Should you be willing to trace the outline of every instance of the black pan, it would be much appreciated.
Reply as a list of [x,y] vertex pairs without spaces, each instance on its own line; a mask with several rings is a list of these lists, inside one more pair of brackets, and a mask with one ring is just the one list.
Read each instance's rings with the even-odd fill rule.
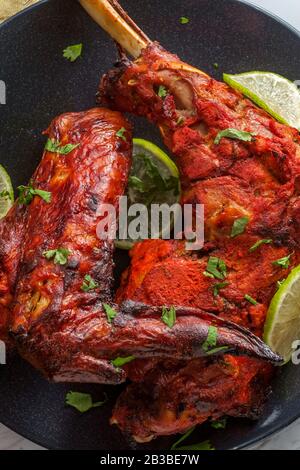
[[[7,87],[7,104],[0,106],[0,161],[8,170],[15,186],[26,183],[40,160],[45,139],[41,134],[54,116],[67,111],[78,111],[94,106],[96,89],[101,74],[112,66],[116,55],[113,43],[99,27],[95,25],[75,1],[67,0],[43,1],[0,26],[0,80],[5,80]],[[252,70],[267,70],[282,74],[293,80],[300,78],[300,35],[289,26],[253,7],[233,0],[123,0],[122,4],[150,37],[159,40],[166,48],[177,53],[188,62],[219,78],[223,71],[234,73]],[[60,449],[97,449],[110,450],[136,447],[122,436],[116,428],[109,425],[109,418],[115,399],[120,392],[120,387],[104,387],[110,399],[106,406],[81,415],[74,410],[64,406],[65,393],[70,389],[91,392],[95,399],[102,398],[102,386],[74,386],[49,384],[38,373],[16,356],[11,355],[6,366],[0,366],[0,421],[10,428],[47,448]],[[290,365],[279,370],[273,385],[273,393],[260,420],[255,423],[244,420],[232,420],[225,431],[214,431],[204,426],[197,431],[195,442],[209,438],[219,449],[243,448],[283,428],[300,416],[300,368]],[[72,65],[61,56],[64,47],[80,42],[84,44],[84,56]],[[136,135],[160,142],[157,131],[143,120],[135,120]],[[175,438],[158,439],[146,449],[168,449]],[[179,16],[188,16],[191,21],[186,26],[179,23]],[[213,63],[219,63],[218,72],[214,68]]]

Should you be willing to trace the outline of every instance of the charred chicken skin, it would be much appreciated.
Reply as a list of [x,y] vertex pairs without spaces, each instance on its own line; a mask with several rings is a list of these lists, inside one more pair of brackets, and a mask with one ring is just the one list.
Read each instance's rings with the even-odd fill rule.
[[[299,194],[300,154],[300,138],[297,130],[280,124],[236,91],[183,62],[178,58],[141,34],[135,48],[131,44],[129,49],[121,37],[121,43],[138,59],[132,62],[123,53],[116,68],[103,77],[99,91],[99,102],[118,110],[146,117],[160,128],[165,143],[174,156],[180,171],[183,190],[182,203],[203,203],[205,211],[205,247],[198,254],[185,253],[181,243],[150,241],[139,244],[132,250],[132,264],[123,277],[122,285],[115,299],[120,303],[126,299],[153,304],[178,304],[213,312],[220,318],[229,319],[252,330],[256,335],[261,336],[268,306],[277,288],[277,282],[285,278],[293,267],[299,265],[299,246],[300,202]],[[193,425],[223,415],[256,417],[263,404],[272,374],[272,368],[259,360],[238,358],[226,355],[219,359],[203,359],[186,362],[156,361],[137,362],[128,366],[128,375],[134,382],[120,398],[114,412],[112,421],[139,441],[148,441],[159,435],[183,432]],[[221,289],[216,287],[216,280],[203,275],[210,257],[221,259],[227,264],[227,277]],[[230,128],[248,132],[253,136],[250,142],[224,138],[217,140],[219,133]],[[117,12],[116,17],[119,23],[126,22],[128,28],[133,28],[132,41],[138,30],[115,0],[97,2],[108,3]],[[81,0],[97,21],[117,40],[119,36],[96,15],[96,2]],[[232,237],[232,228],[237,220],[248,220],[242,234]],[[287,258],[289,262],[284,266],[276,261]],[[165,93],[158,93],[162,86]]]
[[[126,380],[127,370],[114,367],[112,360],[118,357],[133,356],[138,359],[156,358],[175,358],[184,360],[207,355],[201,346],[206,339],[211,325],[218,326],[218,346],[227,346],[238,353],[253,355],[271,361],[280,362],[280,358],[248,331],[198,309],[178,308],[178,322],[172,331],[161,320],[162,307],[130,303],[114,307],[115,318],[109,321],[105,307],[106,303],[113,308],[112,284],[113,280],[113,241],[99,238],[97,234],[97,225],[102,216],[98,210],[102,204],[109,204],[117,208],[119,196],[124,193],[130,167],[131,145],[131,129],[126,120],[118,113],[103,109],[94,109],[87,112],[66,114],[54,119],[47,132],[50,142],[72,147],[70,151],[63,153],[54,148],[45,150],[42,160],[31,181],[32,187],[50,193],[52,199],[47,201],[36,195],[27,206],[19,200],[8,215],[0,224],[1,242],[0,256],[1,302],[0,307],[2,338],[6,330],[22,355],[53,381],[67,381],[109,383],[116,384]],[[82,289],[86,276],[90,276],[94,283],[93,289]],[[127,140],[118,137],[118,132],[122,127]],[[58,259],[54,258],[58,250]]]

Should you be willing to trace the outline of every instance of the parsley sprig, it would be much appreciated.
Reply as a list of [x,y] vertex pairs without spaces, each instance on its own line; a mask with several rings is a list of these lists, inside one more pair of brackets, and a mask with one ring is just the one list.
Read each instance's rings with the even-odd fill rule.
[[17,188],[19,192],[19,204],[24,205],[28,205],[31,203],[35,196],[37,196],[47,203],[51,203],[51,192],[46,191],[38,189],[33,187],[33,183],[31,181],[30,184],[27,186],[22,185]]
[[209,259],[207,265],[206,270],[204,273],[205,276],[218,279],[223,281],[226,277],[227,273],[227,269],[226,264],[224,261],[217,257],[209,257]]
[[95,289],[99,287],[99,284],[88,274],[86,275],[85,275],[83,283],[82,282],[81,290],[85,292],[88,292]]
[[54,139],[48,139],[45,146],[45,150],[52,153],[57,153],[62,155],[66,155],[70,153],[80,145],[81,144],[71,144],[71,143],[64,145]]
[[46,251],[43,254],[46,259],[49,260],[53,259],[54,264],[61,265],[66,265],[68,261],[68,258],[71,253],[68,249],[62,248],[57,248],[59,249],[54,249]]
[[105,393],[104,396],[104,400],[96,402],[93,402],[92,397],[90,394],[75,392],[71,391],[67,393],[66,398],[66,404],[69,406],[73,407],[78,411],[82,413],[84,413],[94,408],[100,407],[107,403],[108,399],[107,395]]
[[63,57],[71,61],[72,62],[76,61],[82,55],[83,45],[82,43],[78,44],[69,46],[63,50]]
[[162,316],[161,318],[164,323],[170,328],[173,328],[176,322],[176,310],[173,306],[169,308],[165,307],[162,308]]

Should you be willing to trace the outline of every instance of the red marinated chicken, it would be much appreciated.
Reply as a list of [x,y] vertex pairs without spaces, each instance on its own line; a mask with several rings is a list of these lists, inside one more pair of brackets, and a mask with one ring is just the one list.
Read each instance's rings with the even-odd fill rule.
[[[206,356],[207,352],[201,348],[207,337],[211,325],[218,327],[218,346],[226,346],[234,352],[251,355],[275,362],[281,361],[262,342],[248,332],[199,309],[179,308],[177,326],[171,331],[161,320],[162,308],[126,303],[119,308],[112,305],[113,261],[113,241],[97,238],[97,225],[102,217],[98,210],[102,204],[110,203],[117,208],[119,196],[124,193],[130,165],[131,147],[131,130],[126,120],[118,113],[103,109],[95,109],[87,112],[62,115],[53,121],[47,133],[50,140],[42,160],[31,181],[32,188],[48,192],[48,201],[37,194],[26,205],[20,198],[5,220],[0,223],[1,242],[0,249],[0,281],[1,297],[0,312],[2,336],[6,330],[21,354],[52,380],[109,383],[120,383],[126,379],[126,369],[114,367],[112,359],[131,356],[143,359],[151,357],[187,359]],[[125,140],[120,137],[118,131],[123,127]],[[107,303],[113,310],[108,312]]]
[[[300,140],[298,131],[278,123],[235,90],[180,61],[178,57],[165,51],[158,43],[149,43],[136,61],[131,63],[124,55],[116,68],[102,79],[99,95],[100,102],[113,108],[146,117],[159,126],[166,144],[174,156],[180,170],[183,192],[182,203],[203,204],[205,211],[205,248],[196,254],[186,253],[178,242],[146,242],[139,245],[132,251],[132,264],[125,276],[116,300],[128,299],[153,304],[178,304],[197,307],[244,326],[261,336],[268,306],[277,288],[277,281],[284,279],[299,262],[300,203],[299,190],[300,160]],[[140,441],[147,441],[158,435],[184,431],[192,425],[223,414],[238,416],[254,416],[261,407],[273,371],[259,361],[227,357],[234,362],[232,377],[224,365],[224,359],[186,363],[148,363],[138,376],[143,382],[138,386],[132,385],[120,399],[114,412],[113,421]],[[221,280],[204,274],[211,258],[221,260],[226,266],[226,273]],[[217,139],[220,132],[230,128],[250,133],[252,137],[249,142],[224,137]],[[243,221],[243,229],[235,235],[233,228]],[[159,397],[151,404],[150,396]],[[165,93],[158,93],[162,86]],[[138,377],[131,374],[134,381]]]

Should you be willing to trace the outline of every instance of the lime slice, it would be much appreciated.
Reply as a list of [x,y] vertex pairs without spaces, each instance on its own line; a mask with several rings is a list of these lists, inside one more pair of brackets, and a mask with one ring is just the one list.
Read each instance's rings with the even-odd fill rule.
[[292,348],[293,342],[300,339],[300,265],[297,268],[293,269],[287,279],[281,285],[271,302],[268,312],[264,330],[264,340],[271,349],[282,356],[285,362],[289,361],[294,350]]
[[10,177],[2,165],[0,165],[0,219],[1,219],[6,216],[8,212],[12,206],[14,201],[14,193]]
[[300,131],[300,93],[296,85],[287,79],[274,73],[254,71],[235,75],[224,74],[223,77],[225,82],[233,88],[237,89],[280,122],[296,128]]
[[[143,139],[134,138],[133,141],[133,160],[130,174],[127,194],[128,198],[128,207],[134,204],[144,204],[149,210],[148,224],[150,228],[151,223],[150,208],[152,204],[167,204],[171,206],[179,201],[180,197],[180,185],[178,168],[166,153],[153,143]],[[117,248],[126,249],[130,249],[137,240],[117,240],[115,243]],[[174,222],[174,218],[168,226],[160,226],[157,234],[151,234],[156,238],[162,237],[164,233],[168,233]],[[129,217],[128,225],[131,219]]]

